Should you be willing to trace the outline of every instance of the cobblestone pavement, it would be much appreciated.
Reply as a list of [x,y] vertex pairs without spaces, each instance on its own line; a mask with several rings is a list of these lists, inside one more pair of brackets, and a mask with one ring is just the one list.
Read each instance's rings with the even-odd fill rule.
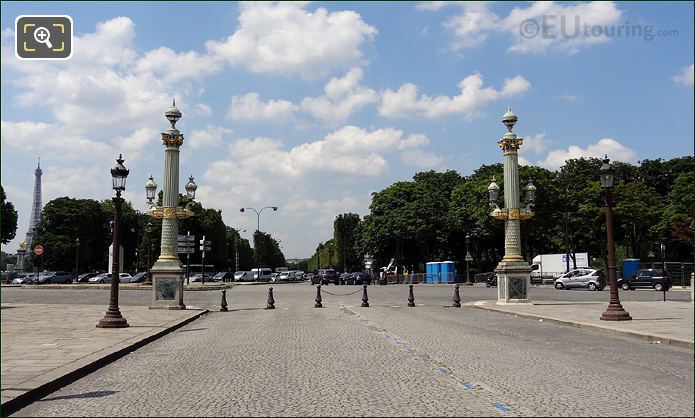
[[[405,287],[370,287],[370,308],[359,308],[359,294],[341,297],[325,295],[323,309],[312,308],[315,289],[307,285],[274,286],[277,310],[263,310],[267,286],[250,286],[228,292],[231,313],[213,312],[19,411],[16,416],[205,416],[256,415],[327,416],[343,415],[408,416],[534,416],[541,415],[564,416],[693,416],[693,350],[647,344],[636,340],[465,307],[445,308],[435,287],[417,288],[415,308],[407,308],[400,294]],[[357,290],[355,286],[327,287],[330,292]]]

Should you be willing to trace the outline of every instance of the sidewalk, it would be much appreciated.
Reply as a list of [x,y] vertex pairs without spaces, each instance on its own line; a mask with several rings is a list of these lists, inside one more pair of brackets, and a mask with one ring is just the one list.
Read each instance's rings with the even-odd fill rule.
[[104,305],[71,305],[15,304],[2,304],[1,327],[1,371],[2,415],[6,416],[35,400],[77,379],[180,327],[204,314],[206,310],[192,308],[182,311],[154,310],[140,306],[122,306],[121,312],[131,326],[119,329],[96,329],[96,325],[108,308]]
[[671,301],[663,302],[659,301],[647,302],[634,301],[622,302],[623,307],[633,319],[629,321],[604,321],[600,319],[608,304],[604,302],[538,302],[531,304],[516,304],[499,305],[494,301],[478,301],[464,304],[468,306],[548,321],[620,335],[639,338],[657,344],[666,344],[693,349],[694,345],[694,308],[692,303]]

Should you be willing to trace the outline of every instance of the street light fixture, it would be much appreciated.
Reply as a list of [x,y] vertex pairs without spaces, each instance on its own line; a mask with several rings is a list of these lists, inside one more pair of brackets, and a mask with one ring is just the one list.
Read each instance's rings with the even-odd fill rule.
[[466,280],[465,284],[468,285],[474,285],[473,281],[471,281],[470,276],[469,265],[470,261],[474,261],[469,251],[470,238],[471,238],[469,234],[466,234],[465,238],[466,246],[466,254],[465,258],[466,264]]
[[235,272],[238,271],[239,259],[238,245],[238,241],[237,234],[240,238],[240,233],[242,232],[246,232],[246,229],[237,228],[233,228],[237,233],[234,237],[234,241],[235,261]]
[[600,178],[601,186],[604,192],[607,239],[607,267],[609,279],[610,293],[610,299],[609,304],[606,310],[599,319],[609,321],[623,321],[632,319],[627,311],[624,310],[619,300],[615,267],[615,248],[613,239],[612,190],[614,177],[612,165],[606,155],[600,170]]
[[79,237],[75,239],[76,255],[76,260],[75,277],[76,282],[79,275],[79,257],[80,241]]
[[[271,209],[276,212],[278,208],[277,206],[266,206],[258,210],[252,207],[242,208],[241,207],[240,212],[243,213],[247,210],[253,210],[257,215],[257,230],[259,233],[259,241],[260,239],[260,216],[264,209]],[[255,258],[256,260],[257,274],[260,281],[260,261],[258,255],[258,248],[255,248]]]
[[123,199],[120,194],[125,190],[126,179],[129,173],[123,164],[122,155],[119,155],[116,166],[111,169],[113,188],[116,192],[116,196],[113,198],[114,206],[114,215],[112,239],[114,249],[112,259],[112,275],[110,297],[110,303],[107,312],[97,325],[100,328],[121,328],[128,327],[127,320],[121,316],[118,304],[118,297],[120,277],[119,278],[120,252],[116,249],[120,248],[120,231]]
[[150,220],[146,225],[145,231],[147,235],[148,240],[147,257],[146,276],[144,284],[152,285],[152,281],[150,272],[151,260],[151,251],[153,250],[152,245],[151,238],[152,224]]

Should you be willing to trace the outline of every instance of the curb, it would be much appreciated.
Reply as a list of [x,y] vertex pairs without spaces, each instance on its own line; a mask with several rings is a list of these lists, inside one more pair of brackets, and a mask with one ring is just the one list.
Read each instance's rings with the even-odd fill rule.
[[[1,287],[20,287],[24,289],[60,289],[83,290],[110,290],[110,284],[77,285],[65,284],[51,284],[49,285],[4,285]],[[198,291],[219,290],[231,288],[224,285],[217,285],[203,286],[187,287],[184,284],[184,291]],[[119,290],[152,291],[152,286],[141,285],[135,286],[125,286],[123,284],[119,285]]]
[[480,305],[466,304],[466,306],[493,312],[533,319],[542,319],[546,321],[562,325],[599,331],[604,333],[640,339],[647,342],[657,340],[666,345],[670,345],[683,348],[694,349],[695,347],[694,343],[690,341],[675,339],[666,337],[621,330],[612,329],[584,323],[576,322],[538,315],[525,313],[519,313],[500,310]]
[[164,336],[173,331],[186,325],[199,318],[203,315],[209,313],[209,310],[205,309],[195,315],[145,338],[130,345],[117,350],[82,366],[72,371],[49,382],[28,391],[0,405],[2,409],[0,416],[5,417],[10,415],[38,400],[70,384],[144,346]]

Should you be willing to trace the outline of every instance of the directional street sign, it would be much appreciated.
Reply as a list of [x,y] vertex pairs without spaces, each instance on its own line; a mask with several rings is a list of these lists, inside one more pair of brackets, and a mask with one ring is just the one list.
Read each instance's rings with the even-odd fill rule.
[[211,247],[209,246],[202,246],[201,244],[200,249],[202,251],[211,251]]
[[195,253],[195,247],[183,247],[179,246],[177,250],[178,253],[183,254],[191,254]]
[[182,235],[178,235],[178,237],[177,237],[179,242],[195,242],[195,236]]

